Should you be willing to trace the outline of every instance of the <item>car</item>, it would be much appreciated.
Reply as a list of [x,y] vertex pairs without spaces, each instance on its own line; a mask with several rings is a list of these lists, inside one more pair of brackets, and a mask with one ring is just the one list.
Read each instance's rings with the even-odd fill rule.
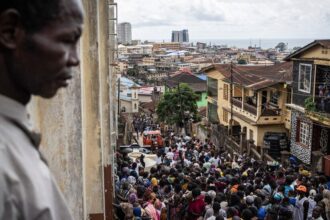
[[141,152],[139,153],[149,154],[152,152],[146,148],[142,147],[137,143],[134,143],[130,145],[124,145],[120,146],[119,152],[124,153]]

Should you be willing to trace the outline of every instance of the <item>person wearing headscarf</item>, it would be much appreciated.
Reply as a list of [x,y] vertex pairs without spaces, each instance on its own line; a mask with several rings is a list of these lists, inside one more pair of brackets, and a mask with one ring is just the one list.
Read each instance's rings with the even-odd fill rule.
[[158,180],[154,177],[152,178],[151,179],[151,185],[153,186],[157,186],[158,184]]

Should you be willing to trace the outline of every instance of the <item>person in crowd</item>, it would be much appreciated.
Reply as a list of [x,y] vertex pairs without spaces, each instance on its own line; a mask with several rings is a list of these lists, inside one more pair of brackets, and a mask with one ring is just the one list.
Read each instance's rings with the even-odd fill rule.
[[[330,193],[328,185],[328,179],[323,175],[313,176],[307,168],[298,164],[288,164],[281,166],[269,164],[262,161],[257,161],[245,155],[232,154],[222,149],[218,149],[208,139],[204,142],[194,137],[188,140],[184,137],[171,135],[171,146],[166,153],[161,153],[165,160],[160,160],[153,168],[142,168],[142,164],[130,159],[125,155],[118,155],[118,168],[119,172],[116,183],[116,194],[118,198],[122,199],[122,203],[131,203],[133,208],[133,215],[138,219],[142,218],[169,220],[203,220],[226,219],[233,220],[237,219],[280,220],[295,220],[328,219],[330,212]],[[179,145],[182,150],[177,150]]]

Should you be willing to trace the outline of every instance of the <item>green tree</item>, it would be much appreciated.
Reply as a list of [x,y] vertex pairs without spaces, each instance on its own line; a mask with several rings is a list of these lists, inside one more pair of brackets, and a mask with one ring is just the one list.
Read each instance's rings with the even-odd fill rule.
[[188,120],[192,120],[197,121],[199,118],[197,112],[197,105],[196,101],[198,100],[198,96],[194,93],[188,85],[182,82],[178,87],[169,91],[164,94],[157,107],[156,112],[158,116],[159,121],[164,122],[167,124],[175,124],[182,128]]
[[244,64],[242,65],[247,64],[247,61],[244,59],[239,59],[238,62],[238,64]]
[[128,69],[127,71],[127,75],[138,78],[140,74],[139,75],[140,70],[139,72],[139,67],[136,65],[134,65],[133,68]]
[[281,52],[285,51],[287,49],[287,45],[283,42],[279,42],[281,43],[278,43],[276,47],[274,48],[277,49]]
[[305,99],[304,103],[305,105],[305,109],[310,112],[315,112],[316,110],[316,106],[315,102],[314,102],[312,97],[309,97]]

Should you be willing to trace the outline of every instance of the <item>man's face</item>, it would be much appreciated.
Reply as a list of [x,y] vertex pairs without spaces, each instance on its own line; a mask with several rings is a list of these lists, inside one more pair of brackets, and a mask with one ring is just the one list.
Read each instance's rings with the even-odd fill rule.
[[76,0],[62,0],[61,7],[61,16],[50,22],[38,31],[31,33],[26,32],[12,54],[9,66],[12,79],[18,88],[22,90],[27,94],[38,95],[45,98],[50,98],[55,95],[59,88],[68,86],[68,80],[72,78],[72,68],[79,64],[79,59],[77,51],[77,44],[82,32],[83,16],[83,12],[81,4]]

